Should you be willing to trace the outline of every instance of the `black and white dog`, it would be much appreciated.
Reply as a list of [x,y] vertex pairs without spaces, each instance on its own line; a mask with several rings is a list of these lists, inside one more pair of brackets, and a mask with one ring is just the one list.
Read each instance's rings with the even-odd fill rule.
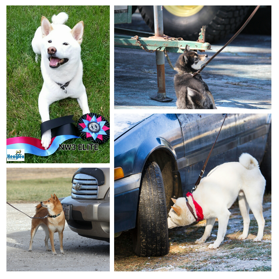
[[193,74],[201,68],[203,64],[207,61],[207,54],[200,55],[195,51],[190,49],[188,45],[187,45],[183,54],[180,55],[175,65],[175,69],[178,73],[174,76],[174,85],[177,98],[176,104],[178,109],[216,109],[214,99],[206,83],[202,79],[201,75],[199,73],[193,77]]

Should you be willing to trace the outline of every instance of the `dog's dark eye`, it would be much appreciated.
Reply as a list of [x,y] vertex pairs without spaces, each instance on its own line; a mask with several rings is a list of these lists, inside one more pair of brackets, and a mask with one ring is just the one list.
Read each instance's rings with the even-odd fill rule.
[[69,44],[65,42],[62,44],[67,46]]
[[52,43],[52,40],[49,40],[48,43]]

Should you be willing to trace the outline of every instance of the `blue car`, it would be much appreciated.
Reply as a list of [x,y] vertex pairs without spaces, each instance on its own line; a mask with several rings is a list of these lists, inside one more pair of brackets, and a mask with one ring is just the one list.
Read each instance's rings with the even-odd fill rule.
[[[169,250],[167,215],[172,203],[171,198],[183,196],[192,189],[198,177],[209,152],[216,138],[224,118],[224,114],[143,114],[137,115],[115,114],[115,159],[115,182],[114,186],[115,196],[115,235],[119,236],[121,232],[131,230],[133,238],[133,249],[137,256],[161,256],[167,254]],[[271,114],[228,114],[203,176],[216,166],[225,162],[236,161],[243,152],[249,153],[256,158],[261,166],[261,170],[267,181],[267,190],[270,190],[271,156],[270,152]]]

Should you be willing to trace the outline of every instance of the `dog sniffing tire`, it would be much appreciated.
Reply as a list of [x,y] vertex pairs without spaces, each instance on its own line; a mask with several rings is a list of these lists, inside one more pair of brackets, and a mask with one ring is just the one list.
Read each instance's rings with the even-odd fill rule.
[[169,250],[168,230],[167,219],[167,212],[165,196],[164,185],[160,168],[156,162],[148,162],[144,169],[141,188],[138,212],[136,228],[132,231],[133,239],[133,250],[137,256],[162,256],[168,254]]
[[[249,7],[243,6],[204,6],[194,14],[187,16],[178,16],[174,13],[169,12],[165,7],[163,10],[164,34],[174,37],[181,37],[185,40],[190,40],[197,41],[202,25],[206,25],[206,42],[213,43],[223,38],[228,34],[235,32],[245,18],[247,14]],[[153,6],[138,6],[139,10],[144,20],[151,29],[154,30],[154,23]]]

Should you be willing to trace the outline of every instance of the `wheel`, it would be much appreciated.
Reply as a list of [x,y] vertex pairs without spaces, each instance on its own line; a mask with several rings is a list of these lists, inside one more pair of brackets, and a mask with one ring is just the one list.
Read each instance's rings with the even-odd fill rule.
[[[246,15],[249,7],[243,6],[164,6],[163,13],[164,34],[173,37],[183,37],[184,40],[189,40],[196,41],[203,25],[207,25],[205,41],[211,43],[223,38],[230,33],[234,33],[242,22]],[[153,31],[154,25],[153,6],[139,6],[139,10],[144,20]]]
[[136,227],[132,232],[133,238],[133,249],[136,255],[145,257],[148,256],[162,256],[168,254],[169,250],[168,230],[167,219],[167,212],[164,188],[164,185],[160,169],[156,162],[148,162],[144,170],[142,179],[140,196],[138,210],[137,222]]

